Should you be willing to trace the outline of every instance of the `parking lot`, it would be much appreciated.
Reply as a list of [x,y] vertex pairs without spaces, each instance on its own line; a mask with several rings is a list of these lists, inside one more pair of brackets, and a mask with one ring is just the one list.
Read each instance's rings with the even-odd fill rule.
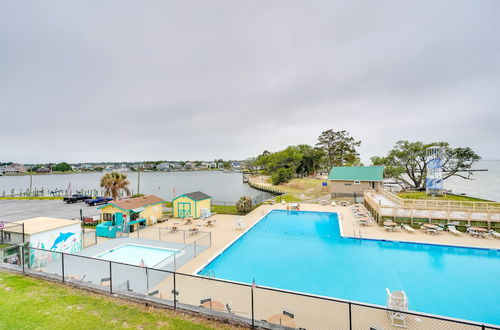
[[62,200],[0,200],[0,221],[10,222],[43,216],[67,219],[80,219],[80,209],[82,210],[83,216],[90,216],[97,215],[101,212],[98,211],[96,206],[88,206],[83,202],[72,204],[63,203]]

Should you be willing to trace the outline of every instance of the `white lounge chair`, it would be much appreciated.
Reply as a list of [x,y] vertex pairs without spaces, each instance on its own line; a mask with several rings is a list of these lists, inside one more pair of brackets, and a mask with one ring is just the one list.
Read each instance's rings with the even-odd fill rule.
[[404,224],[401,226],[408,232],[415,232],[415,228],[414,230],[411,226]]
[[431,228],[427,228],[427,232],[428,234],[432,234],[437,235],[438,233],[438,229]]
[[454,235],[460,235],[461,233],[462,232],[458,231],[454,225],[448,225],[448,231]]
[[244,221],[242,217],[237,217],[235,221],[236,223],[236,228],[239,229],[243,229],[245,226]]
[[408,300],[406,295],[404,291],[394,291],[391,293],[386,287],[387,297],[387,307],[391,311],[388,311],[391,322],[392,325],[398,327],[407,328],[406,317],[406,313],[403,312],[408,311]]
[[495,238],[500,239],[500,233],[499,233],[494,230],[490,230],[489,232],[491,236]]

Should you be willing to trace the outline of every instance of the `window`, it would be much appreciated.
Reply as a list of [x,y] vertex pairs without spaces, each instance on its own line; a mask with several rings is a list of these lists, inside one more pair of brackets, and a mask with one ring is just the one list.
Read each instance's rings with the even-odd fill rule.
[[103,213],[102,216],[103,219],[101,220],[106,221],[112,221],[113,219],[114,214],[110,213]]
[[356,180],[355,182],[354,180],[354,184],[357,185],[361,184],[361,182]]

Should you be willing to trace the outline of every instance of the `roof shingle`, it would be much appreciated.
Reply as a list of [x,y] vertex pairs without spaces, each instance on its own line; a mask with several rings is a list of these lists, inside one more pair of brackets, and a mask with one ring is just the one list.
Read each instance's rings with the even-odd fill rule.
[[122,209],[126,210],[130,210],[134,209],[148,205],[157,203],[161,202],[165,202],[165,200],[161,199],[161,198],[154,195],[149,195],[145,196],[115,201],[110,202],[108,205],[114,205]]
[[383,181],[384,166],[341,166],[339,167],[333,167],[329,175],[329,180],[340,181]]
[[211,198],[210,196],[200,191],[195,191],[197,192],[194,192],[183,194],[190,198],[197,201],[209,198]]

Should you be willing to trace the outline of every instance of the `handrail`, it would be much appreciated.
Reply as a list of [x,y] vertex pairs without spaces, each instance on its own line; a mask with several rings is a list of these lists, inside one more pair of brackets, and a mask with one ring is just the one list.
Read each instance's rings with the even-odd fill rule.
[[448,210],[453,209],[464,210],[469,210],[478,211],[485,210],[500,211],[500,203],[493,202],[471,201],[428,200],[426,199],[404,199],[399,197],[393,193],[381,188],[379,191],[386,198],[392,202],[396,204],[397,207],[407,206],[414,207],[434,208],[445,208]]
[[[425,217],[443,219],[442,215],[437,214],[443,212],[447,215],[443,217],[452,220],[483,221],[488,223],[488,224],[500,222],[500,208],[496,208],[468,207],[463,205],[460,207],[456,206],[452,207],[447,203],[442,204],[438,203],[399,204],[389,205],[380,205],[372,195],[373,194],[381,193],[371,190],[364,191],[364,201],[378,217],[386,216],[393,217],[401,216],[414,218],[414,217],[418,218],[422,216],[421,212],[428,212]],[[385,198],[387,196],[382,193]],[[405,213],[409,213],[406,215],[402,215]]]

